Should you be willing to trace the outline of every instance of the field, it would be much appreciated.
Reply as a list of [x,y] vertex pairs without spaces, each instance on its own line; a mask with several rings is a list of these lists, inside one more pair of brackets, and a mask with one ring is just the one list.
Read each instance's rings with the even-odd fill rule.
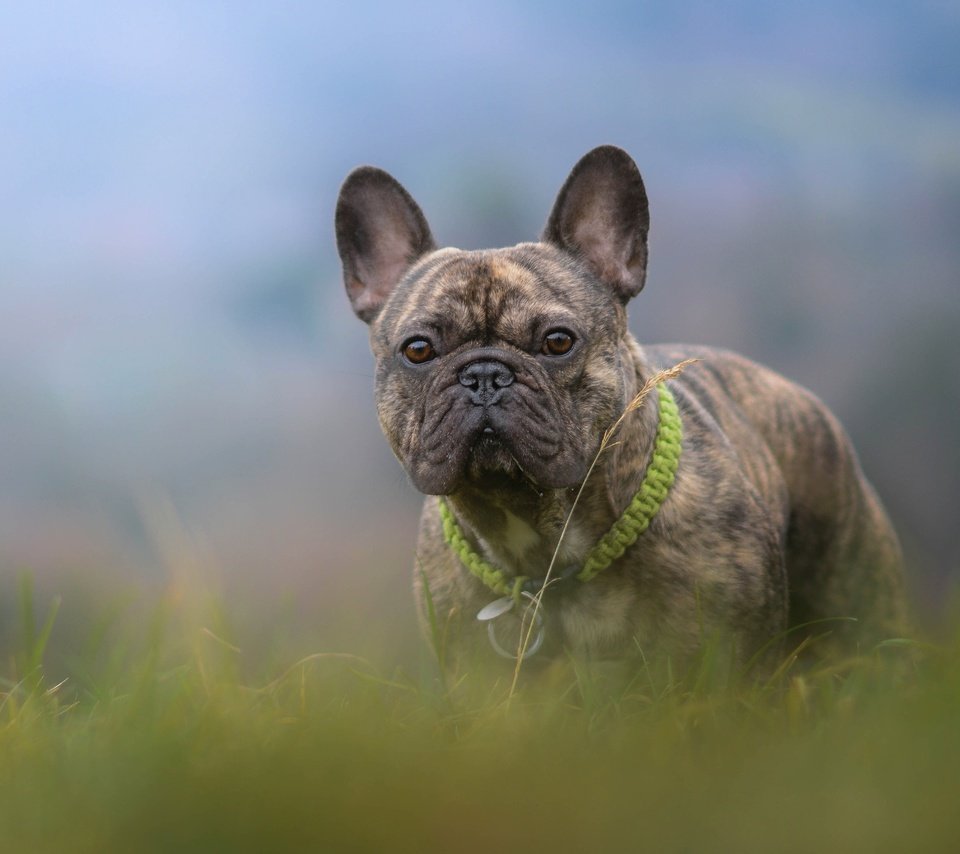
[[626,684],[570,664],[506,697],[509,679],[482,689],[443,685],[428,648],[404,669],[367,657],[302,647],[295,659],[296,634],[280,655],[249,656],[233,642],[244,631],[218,601],[194,591],[169,591],[149,607],[111,603],[85,629],[87,638],[47,667],[59,601],[39,596],[27,575],[21,580],[0,690],[0,848],[12,852],[377,850],[446,851],[540,850],[575,851],[953,851],[960,836],[960,642],[891,641],[855,659],[805,667],[788,657],[775,677],[760,684],[718,676],[708,660],[685,679],[642,672]]

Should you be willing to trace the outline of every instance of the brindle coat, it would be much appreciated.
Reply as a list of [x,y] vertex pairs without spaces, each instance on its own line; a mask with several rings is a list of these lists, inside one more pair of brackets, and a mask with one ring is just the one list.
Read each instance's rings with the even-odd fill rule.
[[[625,152],[606,145],[580,160],[560,192],[541,242],[488,251],[437,250],[422,211],[392,176],[367,166],[350,174],[341,191],[335,221],[346,286],[356,313],[368,323],[376,364],[376,400],[383,431],[417,487],[430,496],[443,495],[477,553],[509,575],[542,577],[602,435],[655,370],[694,356],[701,360],[671,382],[685,433],[676,481],[650,527],[622,557],[590,582],[571,581],[545,597],[547,657],[564,649],[592,658],[623,658],[640,650],[684,660],[695,654],[708,636],[729,636],[741,664],[791,626],[831,618],[857,618],[826,627],[851,642],[875,641],[902,628],[901,558],[896,537],[838,421],[812,393],[731,352],[683,346],[641,347],[627,330],[626,305],[646,281],[648,205],[639,171]],[[626,420],[590,477],[559,550],[558,568],[579,564],[628,504],[644,476],[658,422],[655,394]],[[443,538],[436,497],[426,498],[416,558],[415,585],[425,580],[448,646],[492,656],[476,613],[496,596],[468,572]],[[545,347],[545,337],[558,329],[572,338],[570,350],[556,356]]]

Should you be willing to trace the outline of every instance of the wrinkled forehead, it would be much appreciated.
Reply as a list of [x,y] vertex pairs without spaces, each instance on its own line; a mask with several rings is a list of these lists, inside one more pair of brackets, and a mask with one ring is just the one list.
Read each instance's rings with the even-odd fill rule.
[[390,337],[423,324],[453,328],[466,337],[487,337],[492,335],[509,340],[522,338],[539,318],[562,324],[565,319],[572,325],[584,312],[595,313],[604,304],[599,285],[590,280],[572,256],[545,244],[521,244],[507,249],[476,251],[444,249],[426,255],[406,275],[386,304],[378,321],[378,333]]

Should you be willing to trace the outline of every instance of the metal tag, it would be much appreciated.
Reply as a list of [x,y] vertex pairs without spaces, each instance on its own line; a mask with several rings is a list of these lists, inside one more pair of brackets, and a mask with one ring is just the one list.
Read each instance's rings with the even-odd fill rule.
[[510,596],[506,596],[490,603],[480,610],[476,615],[476,619],[480,621],[485,621],[494,620],[510,610],[514,607],[514,599]]
[[[523,592],[522,596],[530,600],[519,613],[513,611],[514,602],[511,596],[498,600],[483,608],[477,618],[488,621],[487,630],[491,645],[496,653],[511,660],[517,660],[521,644],[530,637],[520,659],[527,659],[536,654],[543,644],[545,629],[542,602],[538,608],[534,594]],[[504,608],[504,601],[510,603]],[[532,629],[530,621],[532,617],[533,621]]]

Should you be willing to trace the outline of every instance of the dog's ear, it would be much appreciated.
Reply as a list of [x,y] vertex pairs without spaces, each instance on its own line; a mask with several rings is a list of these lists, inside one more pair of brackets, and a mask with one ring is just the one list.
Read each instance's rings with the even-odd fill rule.
[[641,291],[646,278],[649,213],[647,196],[639,170],[630,155],[616,146],[602,146],[592,150],[577,163],[559,193],[541,239],[558,246],[580,257],[600,280],[612,288],[624,303]]
[[405,189],[388,173],[374,167],[364,166],[356,169],[347,177],[340,191],[335,214],[336,241],[343,268],[345,286],[354,312],[367,323],[373,319],[394,287],[406,271],[419,257],[435,248],[434,240],[422,211]]

